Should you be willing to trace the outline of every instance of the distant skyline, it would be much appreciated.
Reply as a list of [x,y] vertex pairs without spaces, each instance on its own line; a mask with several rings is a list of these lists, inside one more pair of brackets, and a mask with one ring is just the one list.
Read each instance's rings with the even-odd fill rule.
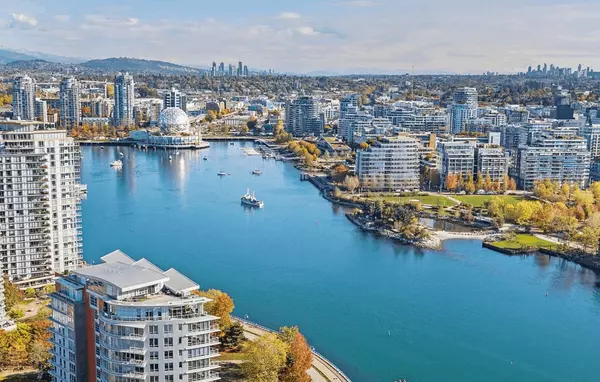
[[509,0],[491,3],[472,0],[432,0],[425,2],[398,0],[305,0],[301,2],[258,0],[249,3],[238,0],[229,0],[226,4],[193,0],[64,0],[53,2],[46,0],[21,0],[0,3],[0,22],[1,44],[12,49],[22,49],[72,57],[101,58],[122,56],[169,61],[178,64],[208,67],[214,61],[235,62],[242,60],[252,68],[273,69],[279,72],[384,73],[403,73],[415,69],[415,73],[480,73],[486,71],[509,73],[525,71],[530,64],[547,62],[574,68],[578,65],[600,68],[600,58],[596,53],[600,48],[600,2],[593,0]]

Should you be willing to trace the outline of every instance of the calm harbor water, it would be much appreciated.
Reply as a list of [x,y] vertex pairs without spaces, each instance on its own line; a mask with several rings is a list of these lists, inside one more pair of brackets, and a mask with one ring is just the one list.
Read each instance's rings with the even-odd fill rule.
[[[298,171],[290,165],[243,154],[240,148],[251,144],[213,143],[210,149],[199,152],[182,152],[169,161],[167,152],[143,152],[123,147],[83,148],[82,178],[90,193],[83,205],[84,257],[89,263],[118,247],[135,258],[146,257],[164,269],[176,267],[204,287],[226,290],[235,300],[236,314],[273,328],[285,325],[299,325],[311,344],[345,371],[355,381],[391,381],[402,378],[412,381],[599,381],[598,345],[600,341],[600,291],[594,287],[596,275],[575,265],[545,257],[508,257],[482,248],[479,241],[449,241],[442,252],[419,250],[361,233],[343,216],[343,211],[321,198],[310,183],[300,181]],[[240,205],[239,198],[249,187],[266,204],[263,210],[250,210]],[[122,171],[108,167],[120,152],[124,152]],[[255,167],[264,171],[261,176],[250,175]],[[226,171],[230,176],[217,177],[219,171]]]

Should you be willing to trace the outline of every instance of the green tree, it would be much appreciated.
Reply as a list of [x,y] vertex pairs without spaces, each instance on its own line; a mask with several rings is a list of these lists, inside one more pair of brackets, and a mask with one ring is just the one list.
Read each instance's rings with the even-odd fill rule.
[[207,122],[211,122],[215,120],[217,117],[217,115],[215,111],[213,110],[208,110],[205,116],[205,118]]
[[9,317],[16,320],[16,319],[20,319],[24,317],[24,313],[23,310],[16,308],[13,307],[8,313]]
[[312,364],[312,353],[309,346],[304,337],[299,331],[298,327],[282,327],[280,330],[280,339],[288,345],[288,349],[285,366],[280,374],[280,380],[283,382],[311,382],[311,377],[307,374],[307,370],[311,368]]
[[267,333],[256,340],[248,343],[245,348],[246,358],[246,362],[242,363],[241,368],[244,375],[249,381],[258,382],[277,382],[279,379],[279,374],[281,370],[286,364],[286,360],[288,349],[288,345],[279,339],[278,336],[272,333]]
[[243,326],[239,323],[235,322],[224,331],[224,335],[221,339],[221,345],[226,349],[233,350],[237,350],[245,339]]

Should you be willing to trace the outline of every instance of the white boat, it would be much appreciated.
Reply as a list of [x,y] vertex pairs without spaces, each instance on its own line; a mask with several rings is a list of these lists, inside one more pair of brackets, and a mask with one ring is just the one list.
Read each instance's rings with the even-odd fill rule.
[[123,164],[121,160],[116,160],[110,163],[111,168],[112,167],[122,167]]
[[226,173],[222,171],[221,171],[216,175],[221,176],[225,176],[228,174]]
[[170,154],[169,156],[169,160],[172,160],[172,156]]
[[256,169],[252,171],[252,174],[255,175],[261,175],[262,173],[262,171],[258,169]]
[[261,208],[265,207],[264,206],[264,202],[259,200],[256,198],[254,193],[251,194],[249,188],[246,193],[246,194],[241,197],[241,204],[252,207]]
[[122,157],[125,155],[121,152],[119,152],[119,156]]

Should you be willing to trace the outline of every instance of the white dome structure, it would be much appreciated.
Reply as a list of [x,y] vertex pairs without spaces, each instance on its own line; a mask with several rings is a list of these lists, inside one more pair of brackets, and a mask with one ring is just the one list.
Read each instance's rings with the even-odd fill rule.
[[190,124],[188,115],[181,109],[177,107],[170,107],[161,111],[159,121],[159,125],[162,133],[167,134],[188,133],[190,130]]

